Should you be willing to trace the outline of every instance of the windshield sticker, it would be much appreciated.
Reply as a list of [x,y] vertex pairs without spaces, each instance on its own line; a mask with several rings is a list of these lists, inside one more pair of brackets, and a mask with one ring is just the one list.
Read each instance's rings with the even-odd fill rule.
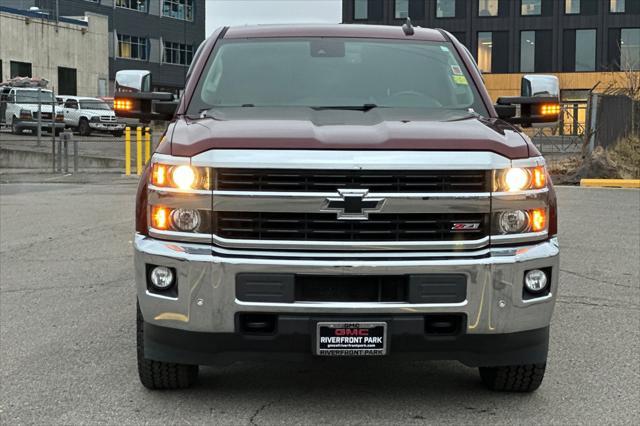
[[444,46],[440,46],[440,49],[445,52],[449,52],[449,51],[448,47]]
[[468,82],[465,76],[463,75],[453,75],[452,78],[455,83],[459,85],[468,85]]
[[453,74],[456,75],[461,75],[463,74],[461,69],[460,66],[456,65],[451,65],[451,69]]

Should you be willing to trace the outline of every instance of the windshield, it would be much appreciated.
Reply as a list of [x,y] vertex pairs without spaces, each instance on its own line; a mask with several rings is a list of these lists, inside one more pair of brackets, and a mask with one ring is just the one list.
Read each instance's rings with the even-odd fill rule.
[[50,91],[44,91],[39,92],[36,90],[17,90],[15,103],[36,103],[36,104],[40,102],[50,104],[54,101],[53,93]]
[[238,107],[360,107],[364,111],[377,107],[398,108],[420,108],[442,110],[460,110],[466,113],[471,109],[482,115],[488,114],[462,62],[450,43],[396,40],[327,38],[283,38],[279,39],[260,39],[228,40],[217,46],[206,67],[188,111],[191,116],[209,108]]
[[82,100],[84,101],[80,101],[80,109],[97,110],[110,110],[110,108],[105,102],[98,100]]

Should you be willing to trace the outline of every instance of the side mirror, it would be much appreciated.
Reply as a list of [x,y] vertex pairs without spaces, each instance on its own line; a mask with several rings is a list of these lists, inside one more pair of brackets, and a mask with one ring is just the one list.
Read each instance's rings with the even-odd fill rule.
[[[559,99],[559,82],[557,77],[548,75],[524,75],[521,81],[521,97],[500,97],[497,101],[495,108],[499,118],[513,124],[519,124],[523,127],[556,127],[561,110]],[[517,106],[519,106],[519,116]]]
[[171,120],[175,114],[178,105],[178,101],[174,99],[174,94],[166,92],[151,92],[151,72],[143,70],[125,70],[116,72],[116,90],[114,96],[113,109],[118,117],[129,118],[134,118],[146,122],[153,120],[166,121]]

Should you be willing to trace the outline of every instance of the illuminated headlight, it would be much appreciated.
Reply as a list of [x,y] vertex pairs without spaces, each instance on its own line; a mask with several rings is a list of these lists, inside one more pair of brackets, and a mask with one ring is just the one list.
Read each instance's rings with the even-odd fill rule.
[[544,271],[537,269],[531,270],[525,273],[524,283],[527,289],[528,290],[533,293],[539,293],[545,290],[548,283],[548,279],[546,274]]
[[195,167],[188,165],[171,165],[156,163],[153,166],[150,179],[152,185],[159,187],[176,188],[181,190],[204,189],[208,189],[209,185],[209,178],[208,169]]
[[190,232],[195,230],[199,225],[201,220],[199,212],[197,210],[189,209],[175,209],[171,214],[171,221],[174,228],[179,231],[186,232]]
[[528,216],[526,212],[522,210],[516,210],[512,211],[506,211],[501,213],[499,217],[499,225],[501,232],[505,234],[518,233],[524,232],[529,226],[529,220]]
[[158,290],[166,290],[172,286],[174,282],[174,275],[171,269],[167,267],[163,266],[155,266],[151,271],[150,275],[151,285]]
[[546,185],[546,169],[542,166],[526,168],[513,168],[496,171],[494,182],[494,191],[501,192],[515,192],[519,191],[544,188]]

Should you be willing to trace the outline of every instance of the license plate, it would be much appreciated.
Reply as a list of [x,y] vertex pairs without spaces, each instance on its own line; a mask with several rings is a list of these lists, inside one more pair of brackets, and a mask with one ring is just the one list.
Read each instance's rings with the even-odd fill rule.
[[387,323],[383,322],[317,322],[316,343],[316,354],[324,356],[367,356],[386,355],[387,351]]

